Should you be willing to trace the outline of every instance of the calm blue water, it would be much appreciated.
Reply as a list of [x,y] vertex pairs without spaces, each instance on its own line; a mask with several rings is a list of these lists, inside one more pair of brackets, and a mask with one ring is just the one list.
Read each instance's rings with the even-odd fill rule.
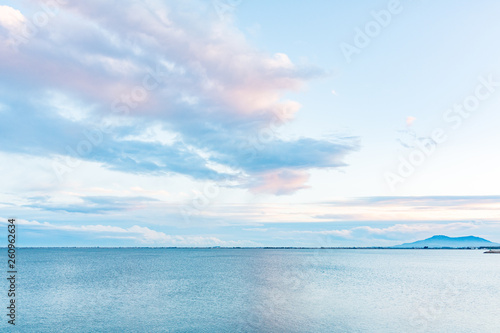
[[[471,250],[297,250],[227,249],[20,249],[18,267],[17,331],[24,332],[385,332],[500,332],[500,255]],[[0,329],[7,332],[6,317],[3,313]],[[6,292],[2,292],[2,303],[7,304]],[[4,280],[3,291],[8,288]]]

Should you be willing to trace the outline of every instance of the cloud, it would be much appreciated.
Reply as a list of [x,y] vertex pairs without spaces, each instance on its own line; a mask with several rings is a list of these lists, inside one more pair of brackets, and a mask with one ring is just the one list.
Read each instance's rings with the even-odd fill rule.
[[417,118],[412,116],[408,116],[406,119],[406,124],[407,126],[411,126]]
[[[286,92],[299,90],[311,79],[326,75],[325,71],[312,66],[298,66],[284,53],[268,54],[252,47],[241,32],[230,21],[221,21],[208,3],[196,1],[110,1],[86,1],[63,4],[48,24],[38,29],[38,33],[16,49],[0,42],[0,97],[6,106],[0,114],[0,129],[2,133],[1,150],[55,158],[59,173],[65,172],[70,158],[102,163],[102,167],[132,173],[157,174],[183,174],[198,180],[225,178],[236,179],[241,186],[256,192],[289,194],[306,187],[308,170],[315,168],[334,168],[345,166],[344,157],[359,147],[355,138],[339,138],[334,141],[308,138],[290,139],[279,137],[280,128],[292,120],[301,107],[297,102],[284,99]],[[6,39],[27,20],[21,11],[2,5],[0,12],[0,36]],[[144,135],[153,131],[158,135],[168,133],[174,134],[155,141]],[[213,168],[214,163],[237,170],[231,175]],[[31,10],[42,10],[33,1]],[[27,134],[19,138],[19,131]]]
[[247,231],[262,232],[266,232],[270,229],[266,228],[244,228],[241,230]]
[[333,236],[338,238],[362,240],[363,239],[401,240],[413,239],[416,240],[423,237],[429,237],[438,234],[454,233],[452,234],[467,232],[479,229],[481,223],[473,222],[456,222],[452,223],[425,223],[403,224],[397,224],[383,228],[379,228],[368,226],[358,226],[350,229],[334,230],[310,231],[295,231],[295,233],[308,234],[313,234],[329,236]]
[[250,188],[253,192],[274,194],[278,195],[289,194],[301,189],[308,187],[303,184],[309,180],[309,176],[306,172],[302,171],[288,170],[284,169],[282,170],[275,170],[261,174],[257,177],[257,181],[252,184]]
[[362,205],[367,204],[392,205],[395,204],[413,206],[431,206],[429,207],[438,206],[463,206],[477,204],[499,203],[500,197],[499,195],[468,196],[463,196],[449,195],[447,196],[379,196],[358,198],[351,201],[352,204],[358,204]]
[[[186,235],[171,235],[148,228],[136,225],[126,228],[116,226],[102,225],[58,225],[47,222],[39,222],[35,220],[30,221],[22,219],[17,219],[16,224],[22,226],[24,230],[34,229],[51,230],[57,230],[69,233],[83,233],[94,234],[98,238],[109,238],[126,239],[138,242],[143,245],[174,246],[258,246],[258,243],[247,241],[224,241],[216,237],[210,236]],[[0,218],[0,223],[7,224],[7,218]]]
[[70,213],[76,213],[97,214],[120,211],[134,210],[153,202],[157,202],[158,200],[146,197],[129,197],[95,196],[77,197],[77,203],[66,203],[54,201],[48,196],[43,196],[41,197],[31,197],[26,199],[32,203],[22,206],[30,208],[41,209],[49,211],[62,211]]
[[322,214],[324,215],[319,215],[313,216],[318,219],[335,220],[355,220],[357,217],[359,220],[359,215],[353,214]]
[[20,11],[5,5],[0,5],[0,26],[3,27],[10,36],[17,35],[21,34],[26,25],[26,20]]

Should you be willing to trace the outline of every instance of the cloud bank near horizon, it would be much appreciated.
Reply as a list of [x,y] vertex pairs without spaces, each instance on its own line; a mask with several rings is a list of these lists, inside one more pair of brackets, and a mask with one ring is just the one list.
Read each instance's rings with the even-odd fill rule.
[[[392,246],[424,239],[441,234],[455,237],[473,235],[483,237],[494,242],[499,240],[488,236],[485,232],[496,232],[498,223],[485,223],[476,221],[464,222],[408,223],[385,224],[379,227],[375,227],[363,224],[346,229],[328,229],[316,223],[301,224],[295,223],[295,227],[289,227],[281,228],[276,225],[270,225],[266,228],[253,227],[240,229],[239,240],[234,240],[234,229],[220,228],[215,232],[200,234],[184,234],[159,231],[155,228],[132,225],[127,227],[99,224],[57,224],[32,220],[17,219],[16,223],[23,234],[30,234],[30,238],[44,237],[47,244],[30,243],[34,240],[24,241],[25,246],[53,246],[55,241],[61,246],[113,246],[117,240],[121,246],[198,247],[210,247],[214,246],[233,247],[292,246],[326,247],[357,246]],[[7,219],[0,216],[0,224],[7,224]],[[248,240],[249,236],[259,240]],[[304,228],[302,231],[292,229]],[[79,243],[71,243],[77,239]]]
[[[179,223],[182,219],[177,207],[159,199],[151,199],[153,192],[149,195],[144,197],[110,196],[83,196],[77,201],[69,201],[64,204],[49,196],[31,197],[26,208],[32,209],[31,218],[20,220],[21,235],[29,235],[27,243],[32,244],[34,235],[42,235],[46,241],[53,238],[64,244],[69,238],[90,246],[106,244],[112,246],[114,241],[119,241],[120,246],[218,246],[390,246],[427,238],[439,234],[450,236],[479,236],[499,243],[500,221],[498,217],[498,196],[394,197],[377,197],[295,205],[276,204],[222,205],[193,215],[190,224]],[[157,193],[158,198],[166,193]],[[37,216],[47,216],[43,220]]]

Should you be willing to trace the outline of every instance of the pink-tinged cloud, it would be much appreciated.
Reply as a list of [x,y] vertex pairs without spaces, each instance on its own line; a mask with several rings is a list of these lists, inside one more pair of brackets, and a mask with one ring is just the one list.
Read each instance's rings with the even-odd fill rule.
[[13,38],[17,35],[21,34],[23,29],[26,25],[26,21],[25,18],[20,11],[5,5],[0,5],[0,26],[3,26],[8,32],[9,36],[5,36],[9,38],[9,42],[12,42],[11,38]]
[[414,122],[416,119],[416,117],[410,116],[409,115],[406,119],[406,124],[407,126],[411,126]]
[[[318,74],[317,70],[302,69],[293,64],[286,54],[280,53],[269,55],[251,48],[238,30],[209,17],[214,14],[210,8],[189,12],[178,10],[179,4],[150,1],[138,4],[130,1],[116,2],[87,1],[83,2],[70,2],[60,7],[57,15],[50,17],[50,24],[37,28],[37,33],[15,50],[6,45],[0,46],[0,70],[6,70],[17,75],[18,79],[45,88],[60,90],[102,105],[108,113],[117,99],[143,85],[143,80],[152,72],[161,72],[161,87],[148,91],[147,102],[141,101],[130,113],[141,115],[145,112],[169,116],[173,110],[178,109],[178,102],[188,96],[202,102],[213,112],[227,113],[248,118],[267,116],[272,117],[272,110],[283,105],[280,99],[286,91],[299,89],[308,77]],[[0,10],[0,24],[10,31],[19,32],[30,19],[11,7],[3,6]],[[146,81],[153,87],[159,75]]]
[[308,172],[301,170],[280,169],[262,173],[255,176],[255,181],[250,186],[250,190],[255,193],[263,193],[279,195],[292,194],[298,190],[310,187],[304,184],[309,180],[309,176]]
[[[101,128],[102,123],[111,123],[106,140],[81,157],[102,163],[105,167],[123,171],[151,173],[173,172],[187,175],[197,179],[207,179],[225,173],[209,167],[215,163],[241,172],[233,177],[240,185],[246,182],[256,192],[288,194],[305,187],[308,178],[307,168],[334,168],[345,165],[344,156],[358,147],[350,137],[339,143],[307,138],[292,140],[279,137],[280,128],[292,120],[301,107],[297,101],[285,100],[286,93],[299,89],[310,79],[325,74],[321,69],[297,65],[284,53],[270,54],[254,48],[232,22],[221,22],[215,11],[205,2],[195,0],[177,1],[108,1],[89,0],[82,2],[63,2],[49,17],[48,23],[38,27],[28,37],[22,34],[33,21],[33,12],[44,11],[38,1],[32,1],[29,10],[0,6],[0,84],[6,97],[16,101],[16,107],[24,110],[12,117],[11,124],[23,124],[33,138],[22,140],[12,139],[17,146],[11,149],[49,155],[68,155],[65,146],[78,147],[80,133],[91,128]],[[124,138],[137,138],[154,125],[177,135],[169,145]],[[87,112],[79,117],[60,115],[65,99]],[[19,42],[19,34],[25,39],[14,48],[8,42]],[[27,125],[23,118],[38,119]],[[64,115],[77,114],[72,109]],[[248,182],[247,176],[256,177]]]

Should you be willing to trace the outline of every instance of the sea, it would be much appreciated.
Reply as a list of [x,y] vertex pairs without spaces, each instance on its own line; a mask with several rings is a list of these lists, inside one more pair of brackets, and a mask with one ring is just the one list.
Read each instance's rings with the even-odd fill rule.
[[500,332],[500,254],[483,254],[484,250],[318,249],[216,249],[106,248],[21,248],[17,252],[16,299],[16,326],[7,323],[8,281],[3,279],[0,332],[266,332],[468,332]]

